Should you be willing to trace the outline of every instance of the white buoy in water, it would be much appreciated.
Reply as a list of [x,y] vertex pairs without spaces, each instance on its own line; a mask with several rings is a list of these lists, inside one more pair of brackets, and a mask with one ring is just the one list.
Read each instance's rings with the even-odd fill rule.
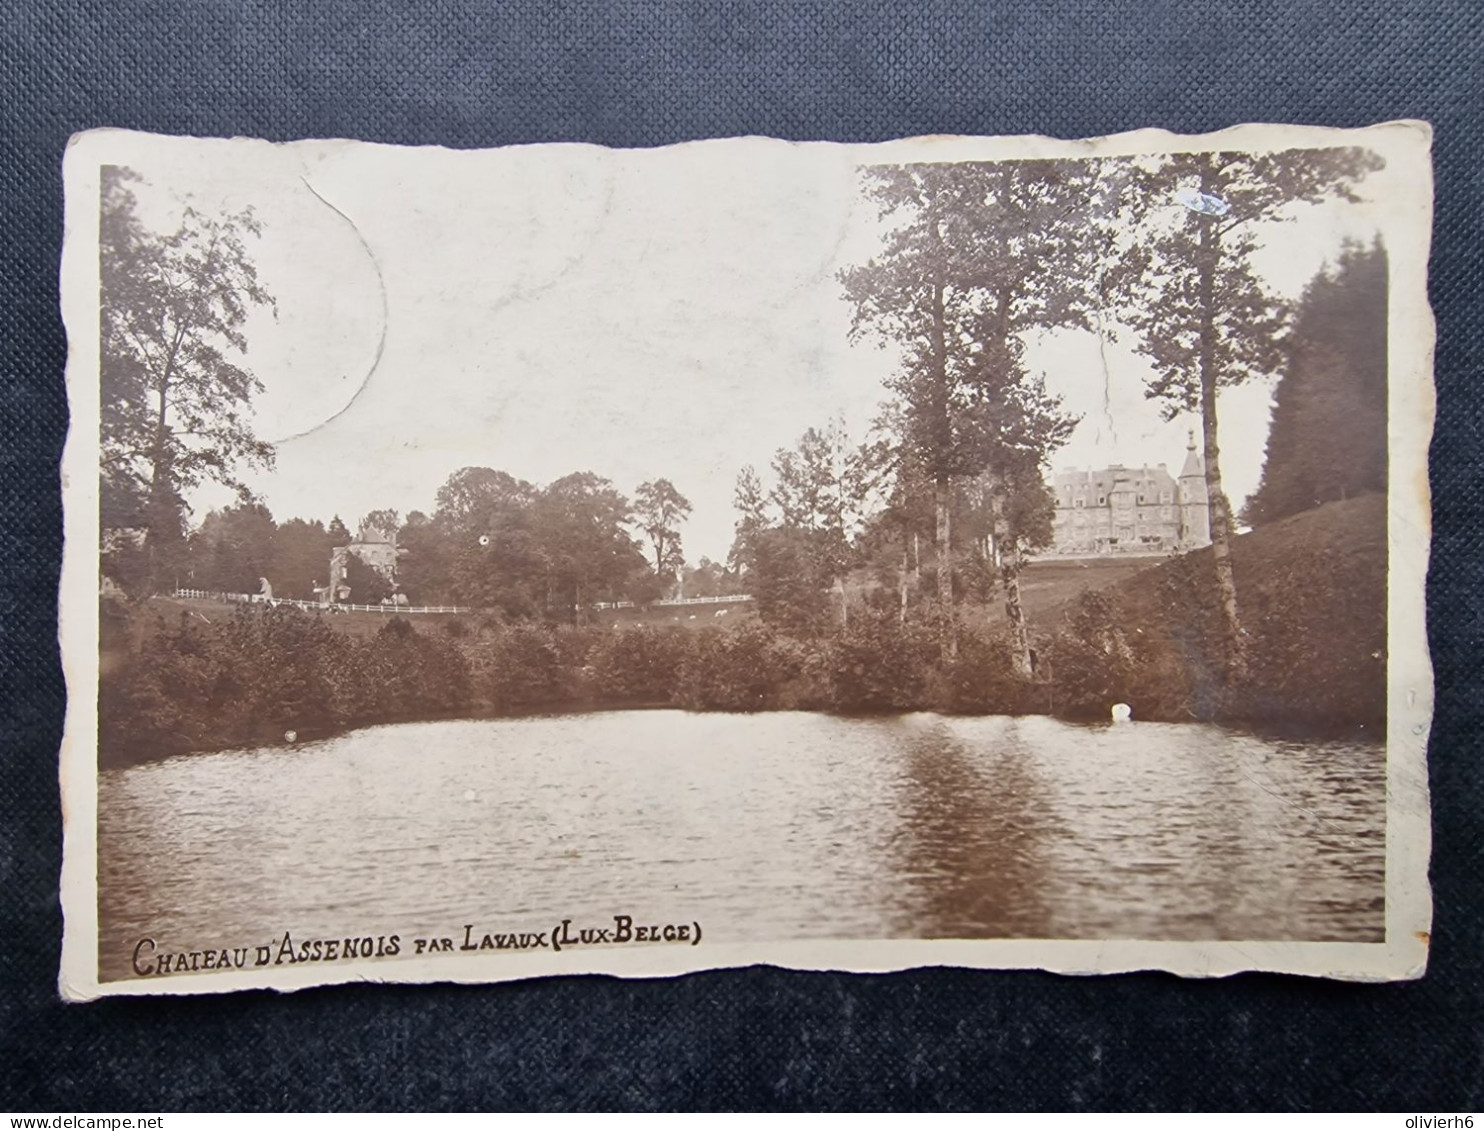
[[1117,703],[1113,705],[1111,712],[1112,721],[1116,723],[1128,722],[1132,720],[1132,711],[1130,705],[1123,703]]
[[285,742],[291,744],[295,743],[297,740],[297,732],[292,729],[285,731],[284,738]]

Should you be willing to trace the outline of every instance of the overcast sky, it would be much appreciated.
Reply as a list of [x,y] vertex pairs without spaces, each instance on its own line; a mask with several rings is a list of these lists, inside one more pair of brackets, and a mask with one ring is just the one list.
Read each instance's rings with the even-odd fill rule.
[[[733,533],[732,486],[740,466],[765,468],[774,450],[838,416],[859,436],[872,419],[895,360],[890,351],[847,343],[849,312],[834,274],[874,253],[875,211],[859,201],[855,173],[863,148],[748,140],[635,151],[547,145],[476,153],[319,143],[277,148],[261,143],[168,150],[168,160],[136,162],[142,215],[152,224],[169,228],[183,200],[205,211],[253,206],[264,228],[253,250],[263,284],[277,298],[277,316],[257,315],[248,326],[250,365],[266,387],[257,404],[257,433],[277,443],[277,469],[249,480],[278,518],[342,516],[348,524],[375,507],[431,511],[437,487],[458,467],[484,464],[540,484],[577,469],[598,472],[628,493],[647,478],[669,477],[696,508],[684,533],[687,557],[725,559]],[[1053,467],[1182,462],[1190,419],[1165,424],[1142,393],[1147,366],[1127,347],[1073,331],[1030,342],[1029,361],[1083,419]],[[1345,239],[1372,235],[1366,206],[1331,204],[1307,210],[1268,239],[1261,266],[1276,288],[1294,295]],[[1272,389],[1253,385],[1222,394],[1222,443],[1228,491],[1237,505],[1257,486]],[[209,486],[192,498],[196,519],[230,497]]]

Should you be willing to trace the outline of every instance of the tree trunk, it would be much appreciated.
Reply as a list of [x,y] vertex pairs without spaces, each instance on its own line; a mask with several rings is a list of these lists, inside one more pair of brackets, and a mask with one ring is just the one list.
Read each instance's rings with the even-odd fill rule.
[[1022,604],[1019,578],[1023,562],[1018,549],[1012,545],[1006,545],[1002,555],[1000,571],[1005,594],[1005,609],[1011,627],[1013,648],[1012,661],[1017,675],[1024,679],[1032,679],[1033,669],[1028,631]]
[[184,327],[177,325],[156,386],[157,405],[145,528],[146,567],[148,571],[148,585],[151,592],[160,592],[168,563],[162,553],[162,542],[169,524],[174,523],[172,542],[178,540],[180,519],[174,500],[173,470],[170,465],[168,412],[176,362],[185,334]]
[[[953,430],[949,402],[945,291],[940,274],[933,282],[931,290],[931,321],[928,328],[932,359],[931,424],[934,446],[933,458],[935,463],[934,488],[938,572],[937,587],[942,619],[942,651],[945,658],[956,658],[958,651],[958,629],[953,598],[951,507],[951,467],[953,440]],[[932,240],[941,258],[944,253],[937,220],[934,216],[929,225]]]
[[899,577],[899,626],[905,625],[908,602],[908,589],[909,567],[908,554],[904,546]]
[[1022,561],[1017,540],[1009,530],[1005,516],[1006,502],[1002,486],[997,485],[992,503],[995,548],[1005,600],[1005,609],[1012,637],[1012,661],[1016,674],[1023,679],[1031,679],[1032,673],[1029,638],[1021,597],[1019,578],[1022,566]]
[[942,647],[945,657],[956,658],[958,651],[958,628],[953,599],[953,575],[951,551],[951,482],[946,476],[935,480],[935,500],[937,555],[937,593],[943,619]]
[[[1204,456],[1213,569],[1227,637],[1229,675],[1235,683],[1246,676],[1246,640],[1239,620],[1238,599],[1231,559],[1231,519],[1229,505],[1222,485],[1218,432],[1217,394],[1220,368],[1214,305],[1215,278],[1220,256],[1220,236],[1215,217],[1203,214],[1200,219],[1201,231],[1198,264],[1198,281],[1201,315],[1199,367]],[[1202,167],[1202,192],[1214,196],[1220,191],[1209,163]]]
[[149,592],[161,593],[167,564],[163,550],[167,527],[173,507],[170,501],[172,476],[169,466],[168,436],[166,418],[168,402],[166,384],[162,383],[158,389],[158,405],[145,520],[145,545]]

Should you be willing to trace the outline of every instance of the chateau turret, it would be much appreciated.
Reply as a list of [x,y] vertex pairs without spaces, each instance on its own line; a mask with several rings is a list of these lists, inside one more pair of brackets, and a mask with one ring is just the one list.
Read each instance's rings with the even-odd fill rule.
[[1187,454],[1178,481],[1178,490],[1180,505],[1180,541],[1182,549],[1200,548],[1211,544],[1207,487],[1203,461],[1197,451],[1194,432],[1192,428],[1188,434]]

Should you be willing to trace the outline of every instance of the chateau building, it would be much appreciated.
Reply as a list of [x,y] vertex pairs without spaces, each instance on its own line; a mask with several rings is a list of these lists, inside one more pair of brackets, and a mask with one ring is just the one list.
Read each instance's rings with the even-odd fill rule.
[[329,595],[335,601],[350,601],[353,597],[346,580],[348,558],[351,554],[381,574],[389,584],[395,586],[397,558],[403,551],[397,545],[395,530],[388,531],[362,524],[354,541],[347,545],[334,548],[331,559]]
[[1165,464],[1134,466],[1114,465],[1103,469],[1063,471],[1054,474],[1053,490],[1056,497],[1052,553],[1072,555],[1103,554],[1155,554],[1199,548],[1210,544],[1209,518],[1204,467],[1191,432],[1184,464],[1178,477],[1172,477]]

